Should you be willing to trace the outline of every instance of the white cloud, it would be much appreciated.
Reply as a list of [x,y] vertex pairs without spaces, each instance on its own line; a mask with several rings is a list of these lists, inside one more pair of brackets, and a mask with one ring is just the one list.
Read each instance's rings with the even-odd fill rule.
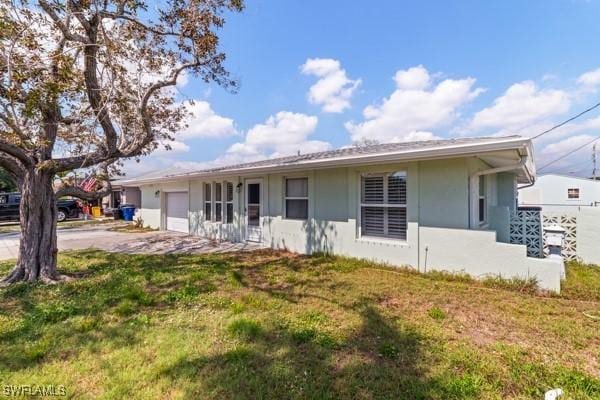
[[579,76],[577,80],[578,83],[584,86],[594,88],[600,85],[600,68],[598,68],[598,69],[586,72]]
[[[537,160],[538,168],[540,168],[546,164],[553,161],[571,151],[583,146],[593,140],[596,137],[588,134],[580,134],[549,144],[542,149]],[[553,170],[567,167],[575,162],[579,162],[584,158],[591,159],[589,151],[586,154],[586,146],[572,155],[552,164],[552,166],[548,166],[548,168]],[[591,148],[592,144],[591,142],[588,147]],[[546,169],[543,170],[547,172]]]
[[264,123],[255,125],[247,133],[244,141],[233,144],[226,152],[230,155],[236,155],[243,160],[270,157],[275,157],[295,154],[299,151],[305,153],[326,150],[330,148],[330,144],[326,142],[307,139],[314,132],[319,119],[315,116],[309,116],[304,114],[281,111],[267,119]]
[[522,128],[522,125],[530,124],[568,111],[571,105],[571,95],[566,91],[554,89],[540,89],[531,81],[525,81],[511,85],[503,95],[495,99],[493,105],[476,113],[469,125],[469,130],[477,130],[487,128]]
[[320,79],[309,89],[308,97],[309,101],[313,104],[321,105],[324,112],[339,113],[350,107],[350,100],[354,92],[361,83],[361,79],[353,80],[348,78],[344,69],[342,69],[339,61],[332,59],[326,59],[317,58],[313,59],[309,59],[300,67],[303,74],[316,76]]
[[238,134],[233,119],[224,117],[217,114],[212,110],[210,103],[203,101],[194,101],[194,104],[186,103],[187,108],[191,115],[187,122],[188,127],[177,134],[177,138],[181,139],[204,138],[220,138]]
[[[189,152],[190,148],[187,144],[181,141],[175,140],[171,141],[169,140],[165,140],[159,144],[159,147],[151,154],[157,156],[167,156],[171,154],[184,153]],[[170,149],[167,149],[166,146],[169,146]]]
[[410,68],[407,70],[401,70],[397,71],[394,77],[394,80],[396,83],[397,88],[407,90],[423,90],[430,86],[431,82],[431,78],[429,73],[422,65],[418,65],[420,66]]
[[436,138],[429,130],[449,124],[459,116],[459,108],[479,95],[484,89],[474,88],[475,78],[458,79],[445,79],[432,87],[433,77],[422,65],[405,70],[400,70],[395,75],[396,90],[379,105],[371,105],[362,110],[366,121],[360,123],[348,122],[344,125],[350,133],[353,141],[357,141],[365,138],[382,142],[424,140]]

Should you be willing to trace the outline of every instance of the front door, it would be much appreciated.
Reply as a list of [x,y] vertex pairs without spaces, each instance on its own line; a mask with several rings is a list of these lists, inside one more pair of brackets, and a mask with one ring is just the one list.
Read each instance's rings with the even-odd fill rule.
[[258,242],[262,242],[262,228],[263,214],[262,199],[263,195],[262,190],[262,180],[253,179],[255,180],[246,180],[246,187],[245,205],[246,215],[246,239],[249,241]]

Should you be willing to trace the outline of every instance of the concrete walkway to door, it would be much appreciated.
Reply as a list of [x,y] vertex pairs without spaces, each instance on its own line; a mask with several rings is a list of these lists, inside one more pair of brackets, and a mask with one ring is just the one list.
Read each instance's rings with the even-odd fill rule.
[[[218,253],[244,251],[251,251],[261,248],[259,244],[236,243],[222,242],[175,232],[132,232],[112,231],[116,224],[107,224],[57,230],[59,251],[94,248],[107,251],[134,254],[185,254]],[[0,234],[0,260],[15,259],[18,254],[20,232]]]

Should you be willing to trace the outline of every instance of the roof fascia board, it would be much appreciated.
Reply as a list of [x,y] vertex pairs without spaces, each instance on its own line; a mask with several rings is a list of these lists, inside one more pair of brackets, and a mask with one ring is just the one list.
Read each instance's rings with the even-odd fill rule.
[[496,142],[472,144],[465,144],[429,149],[416,149],[405,151],[338,157],[316,160],[309,160],[298,163],[292,163],[288,165],[269,165],[261,167],[250,167],[211,172],[200,172],[141,180],[120,181],[120,185],[125,186],[129,184],[142,185],[163,182],[172,182],[200,178],[246,175],[268,172],[275,173],[309,168],[313,169],[349,166],[354,165],[368,165],[395,162],[405,162],[460,157],[505,150],[525,150],[525,153],[530,154],[530,139],[516,138]]

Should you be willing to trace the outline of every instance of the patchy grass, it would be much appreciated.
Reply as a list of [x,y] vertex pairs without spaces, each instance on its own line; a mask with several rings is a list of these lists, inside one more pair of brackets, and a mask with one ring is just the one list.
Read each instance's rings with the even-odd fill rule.
[[[57,223],[57,228],[61,230],[77,228],[85,226],[106,224],[115,223],[115,221],[111,219],[92,219],[86,220],[78,219],[76,220],[69,220]],[[15,233],[20,232],[20,226],[18,222],[12,222],[0,225],[0,234],[7,233]]]
[[[61,271],[74,277],[72,281],[52,286],[20,284],[0,290],[0,382],[13,385],[50,384],[67,386],[67,396],[81,398],[172,398],[241,399],[268,398],[295,399],[313,398],[418,399],[541,399],[546,390],[560,386],[566,392],[565,399],[600,399],[600,323],[582,313],[600,309],[600,301],[594,296],[600,289],[595,269],[570,264],[564,295],[543,297],[530,293],[519,284],[488,284],[463,277],[437,273],[419,274],[407,269],[392,269],[362,261],[323,255],[307,257],[272,251],[234,254],[188,255],[121,255],[89,250],[60,254]],[[0,273],[7,273],[11,263],[0,263]]]
[[587,265],[575,261],[567,262],[567,271],[566,269],[567,278],[562,285],[561,296],[565,298],[587,300],[596,301],[600,301],[600,266]]

